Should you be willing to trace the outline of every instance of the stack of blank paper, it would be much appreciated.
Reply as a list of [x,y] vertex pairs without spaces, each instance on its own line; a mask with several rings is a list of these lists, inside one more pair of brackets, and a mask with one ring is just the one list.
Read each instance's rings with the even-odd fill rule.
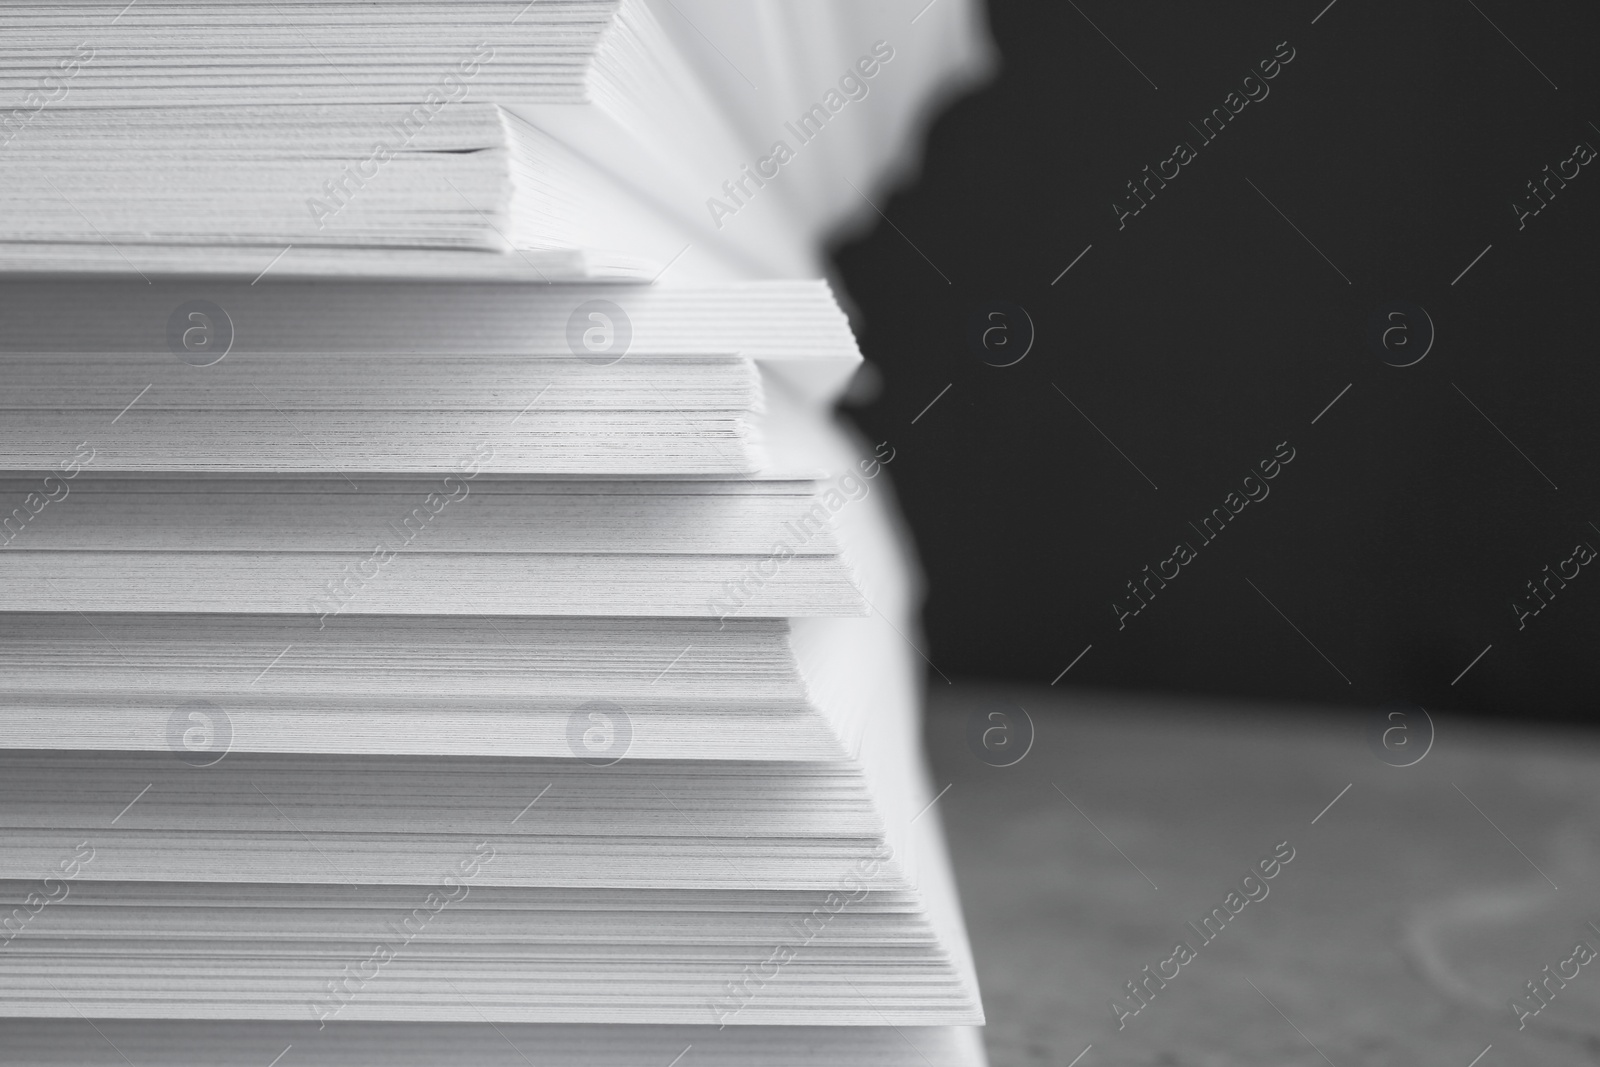
[[[828,413],[861,359],[833,292],[816,277],[816,238],[848,214],[819,173],[794,171],[734,233],[705,218],[703,179],[764,152],[811,72],[846,69],[890,32],[907,38],[820,159],[852,184],[882,182],[902,158],[929,98],[977,71],[984,53],[969,4],[818,3],[805,15],[649,0],[383,0],[379,3],[140,0],[136,5],[9,3],[0,15],[0,408],[0,1065],[511,1065],[981,1065],[979,995],[919,744],[921,659],[910,643],[918,590],[891,515],[892,442],[858,443]],[[720,35],[768,84],[769,102],[738,98],[703,46]]]

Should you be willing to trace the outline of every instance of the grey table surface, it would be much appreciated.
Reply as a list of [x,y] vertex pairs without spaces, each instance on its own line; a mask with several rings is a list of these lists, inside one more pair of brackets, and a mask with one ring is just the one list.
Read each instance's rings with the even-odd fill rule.
[[[949,838],[988,1016],[986,1044],[995,1067],[1130,1064],[1191,1065],[1473,1065],[1600,1063],[1600,962],[1589,966],[1550,998],[1549,1010],[1520,1020],[1509,1004],[1547,964],[1559,966],[1581,936],[1600,949],[1600,869],[1600,734],[1563,728],[1490,725],[1431,711],[1433,743],[1411,767],[1391,766],[1367,740],[1371,713],[1133,697],[1056,688],[1015,688],[933,679],[926,736],[937,787],[951,786],[937,804]],[[1032,747],[1019,763],[999,768],[981,761],[967,740],[970,718],[1011,703],[1026,710],[1035,730]],[[1243,906],[1214,940],[1205,943],[1190,930],[1283,841],[1295,850],[1260,900]],[[1175,976],[1119,1028],[1112,999],[1135,1006],[1125,987],[1147,965]],[[1195,951],[1187,965],[1163,964],[1181,939]],[[1418,719],[1408,737],[1419,744],[1427,727]]]

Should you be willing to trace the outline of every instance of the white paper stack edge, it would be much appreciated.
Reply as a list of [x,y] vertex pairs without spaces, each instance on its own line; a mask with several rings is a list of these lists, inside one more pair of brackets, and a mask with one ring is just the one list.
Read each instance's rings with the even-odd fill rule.
[[[978,993],[919,743],[921,659],[909,642],[919,592],[888,499],[893,442],[858,446],[826,413],[861,357],[816,265],[816,240],[851,212],[830,172],[869,189],[903,164],[931,97],[978,73],[986,54],[970,3],[721,7],[702,1],[140,3],[10,4],[0,14],[0,272],[0,406],[0,1064],[369,1064],[982,1063]],[[816,98],[829,125],[768,183],[719,192]],[[304,205],[385,126],[407,141],[319,220]]]

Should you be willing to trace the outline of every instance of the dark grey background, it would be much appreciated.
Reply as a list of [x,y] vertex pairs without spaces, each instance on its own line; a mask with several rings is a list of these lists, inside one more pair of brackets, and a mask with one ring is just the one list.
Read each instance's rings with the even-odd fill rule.
[[[1511,203],[1582,140],[1600,150],[1595,8],[1573,3],[1435,0],[1399,5],[1357,0],[1217,4],[995,1],[990,16],[1003,61],[997,80],[937,120],[917,184],[878,202],[891,221],[837,250],[838,276],[857,306],[862,348],[884,376],[882,395],[852,411],[864,431],[897,447],[893,473],[931,581],[928,654],[942,672],[1049,683],[1090,644],[1065,680],[1083,685],[1374,704],[1391,700],[1502,715],[1594,716],[1599,700],[1600,569],[1590,564],[1520,631],[1511,602],[1585,539],[1600,549],[1593,408],[1600,380],[1592,327],[1600,212],[1600,161],[1585,167],[1521,232]],[[1280,441],[1297,456],[1222,535],[1120,631],[1111,603],[1190,531]],[[969,320],[991,299],[1025,307],[1037,333],[1031,352],[1015,367],[988,367],[965,341]],[[1366,339],[1368,317],[1394,300],[1422,305],[1438,333],[1428,357],[1408,368],[1387,366]],[[1283,40],[1297,55],[1209,146],[1190,129]],[[1184,139],[1199,155],[1120,231],[1111,203]]]

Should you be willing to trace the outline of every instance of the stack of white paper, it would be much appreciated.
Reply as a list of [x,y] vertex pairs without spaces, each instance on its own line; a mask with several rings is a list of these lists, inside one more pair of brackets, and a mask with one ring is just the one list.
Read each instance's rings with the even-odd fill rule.
[[[264,1064],[981,1063],[979,997],[918,741],[921,659],[909,641],[918,593],[887,497],[894,442],[854,443],[826,412],[861,359],[831,292],[815,275],[815,237],[850,212],[818,168],[750,183],[736,212],[708,176],[767,155],[813,72],[850,71],[850,114],[824,106],[810,159],[850,184],[875,183],[901,161],[931,94],[978,69],[984,54],[969,4],[818,4],[808,13],[636,0],[12,4],[0,16],[0,374],[0,900],[0,1064]],[[729,84],[741,58],[764,78],[760,101]]]

